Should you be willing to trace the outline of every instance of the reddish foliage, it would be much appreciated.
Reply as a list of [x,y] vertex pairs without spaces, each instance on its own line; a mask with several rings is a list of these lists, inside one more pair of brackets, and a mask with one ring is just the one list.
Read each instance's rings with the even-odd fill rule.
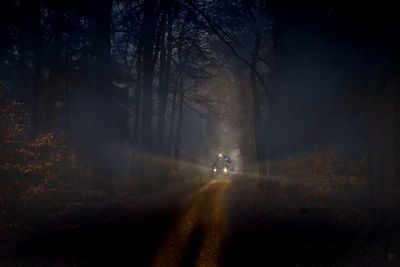
[[[313,192],[328,195],[332,195],[343,189],[343,187],[348,186],[357,187],[363,190],[366,186],[366,180],[361,175],[361,166],[363,162],[363,159],[339,159],[335,153],[330,149],[323,149],[317,145],[307,153],[295,158],[291,157],[287,158],[286,163],[287,166],[286,171],[287,171],[286,175],[295,179],[301,180],[302,188],[313,186]],[[309,188],[306,189],[310,192]]]
[[42,134],[35,138],[29,138],[28,134],[30,127],[28,123],[28,114],[25,112],[22,104],[14,100],[10,100],[0,95],[0,210],[0,228],[8,229],[10,223],[6,224],[6,219],[9,212],[22,207],[28,207],[34,199],[58,190],[64,190],[71,186],[74,180],[78,175],[80,167],[73,154],[66,144],[66,136],[61,132],[51,132]]

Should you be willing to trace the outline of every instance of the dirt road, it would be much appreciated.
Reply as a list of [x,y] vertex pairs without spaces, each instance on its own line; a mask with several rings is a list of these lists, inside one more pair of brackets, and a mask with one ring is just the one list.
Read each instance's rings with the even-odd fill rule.
[[[0,259],[0,266],[179,266],[398,266],[397,256],[387,265],[388,250],[385,246],[373,244],[363,227],[365,215],[356,217],[353,209],[348,220],[343,220],[340,213],[335,211],[338,206],[332,199],[319,197],[310,200],[308,195],[302,196],[294,186],[284,186],[277,184],[268,184],[258,178],[244,175],[235,175],[231,177],[217,180],[211,179],[201,188],[190,195],[177,194],[165,199],[153,193],[141,202],[135,204],[135,199],[128,201],[129,206],[110,203],[101,210],[97,210],[88,205],[80,211],[68,217],[64,216],[58,221],[48,221],[36,235],[29,239],[21,241],[16,249],[7,255],[6,264]],[[390,245],[390,253],[397,255],[398,244],[393,241]],[[65,224],[75,226],[65,228]]]
[[189,197],[185,208],[182,214],[171,227],[166,238],[162,243],[153,261],[152,266],[221,266],[221,254],[223,243],[224,207],[225,195],[230,179],[221,179],[219,180],[214,180]]

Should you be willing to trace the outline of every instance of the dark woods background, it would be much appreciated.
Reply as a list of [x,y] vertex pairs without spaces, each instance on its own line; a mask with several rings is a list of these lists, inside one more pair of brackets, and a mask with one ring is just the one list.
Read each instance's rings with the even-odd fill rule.
[[0,171],[2,187],[0,198],[4,211],[45,192],[76,190],[82,188],[101,191],[111,195],[122,187],[149,193],[158,185],[179,179],[182,164],[202,165],[208,172],[208,157],[217,147],[218,124],[224,122],[229,136],[237,136],[235,147],[240,149],[241,172],[257,172],[271,182],[290,175],[297,185],[304,177],[313,177],[313,183],[329,180],[342,189],[365,186],[368,196],[367,204],[373,225],[394,224],[398,218],[400,179],[400,158],[399,23],[395,7],[388,2],[334,1],[243,1],[149,0],[142,1],[120,0],[80,0],[62,1],[40,0],[2,0],[0,8],[0,50],[1,130]]
[[118,1],[6,1],[2,8],[1,38],[2,98],[17,100],[22,103],[27,114],[25,130],[29,141],[50,132],[67,134],[70,147],[78,158],[83,161],[92,182],[108,190],[112,190],[113,177],[124,175],[123,169],[129,168],[127,158],[138,163],[129,175],[144,177],[144,156],[155,153],[174,155],[177,166],[183,116],[188,90],[195,90],[195,86],[208,76],[205,66],[211,64],[205,50],[205,30],[192,10],[183,3],[171,1]]

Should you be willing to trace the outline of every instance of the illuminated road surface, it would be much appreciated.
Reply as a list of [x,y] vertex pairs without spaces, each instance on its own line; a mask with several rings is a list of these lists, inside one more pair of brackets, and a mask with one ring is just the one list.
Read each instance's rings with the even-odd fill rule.
[[152,266],[220,266],[223,237],[224,213],[224,207],[225,193],[230,180],[228,179],[223,179],[219,180],[214,180],[192,195],[188,198],[187,205],[182,213],[170,229],[165,239],[162,243],[154,259]]

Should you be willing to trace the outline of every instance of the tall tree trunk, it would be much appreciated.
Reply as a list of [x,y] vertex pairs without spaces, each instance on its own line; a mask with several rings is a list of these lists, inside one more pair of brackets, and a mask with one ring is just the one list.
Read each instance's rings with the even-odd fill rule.
[[182,77],[180,79],[179,85],[179,89],[180,93],[179,94],[180,98],[179,103],[179,112],[177,126],[177,133],[175,141],[175,153],[174,151],[175,166],[176,170],[179,170],[180,149],[181,138],[181,134],[183,123],[183,113],[184,97],[184,93]]
[[252,95],[252,102],[253,120],[255,141],[257,161],[258,168],[260,176],[266,175],[265,153],[265,149],[263,133],[263,122],[261,119],[261,112],[259,99],[259,95],[256,75],[255,71],[257,70],[257,65],[260,47],[261,41],[261,36],[259,32],[257,32],[255,38],[253,52],[252,67],[250,71],[250,79]]
[[34,70],[32,82],[31,107],[32,114],[31,115],[31,126],[32,124],[31,133],[31,137],[33,138],[37,136],[39,132],[39,115],[40,95],[40,91],[42,76],[42,63],[43,53],[42,32],[40,24],[41,17],[40,7],[38,3],[34,8],[33,29],[33,33],[35,37],[33,46],[34,62]]
[[39,109],[40,91],[42,75],[42,61],[43,55],[42,32],[40,23],[41,17],[40,4],[38,0],[21,0],[20,2],[18,16],[25,19],[18,20],[18,27],[19,33],[17,41],[18,59],[17,65],[18,71],[18,79],[16,85],[16,95],[22,102],[26,103],[27,109],[31,111],[31,116],[30,121],[32,126],[29,134],[31,138],[36,137],[39,131]]
[[[153,62],[152,64],[154,69],[157,64],[159,56],[160,56],[161,44],[164,45],[164,43],[160,40],[164,40],[165,35],[165,31],[166,15],[166,11],[160,12],[163,11],[159,8],[154,7],[155,11],[154,12],[154,39],[153,58]],[[161,14],[161,18],[159,23],[157,27],[158,18]]]
[[154,0],[146,0],[144,3],[144,14],[141,31],[141,35],[143,47],[143,95],[142,118],[142,158],[140,164],[140,185],[142,192],[151,193],[152,189],[152,175],[149,173],[150,169],[150,163],[145,161],[143,157],[147,154],[151,153],[153,148],[152,145],[152,127],[153,105],[153,72],[154,64],[153,66],[154,54],[155,31],[156,25],[155,2]]
[[[273,58],[272,81],[272,86],[270,108],[270,117],[268,130],[271,134],[268,137],[268,158],[274,159],[281,158],[284,153],[290,150],[292,141],[290,127],[290,103],[287,102],[291,99],[288,94],[285,82],[287,74],[287,27],[289,15],[285,13],[289,12],[287,5],[287,1],[282,1],[283,8],[279,10],[275,18],[273,30],[273,47],[274,51]],[[271,170],[274,174],[283,175],[283,167],[280,161],[275,160],[274,164],[271,163]]]
[[[165,49],[164,40],[162,40],[162,47],[160,58],[161,56],[160,63],[160,77],[159,96],[159,100],[158,123],[158,147],[162,151],[165,126],[165,114],[169,89],[169,75],[171,62],[172,50],[172,13],[169,9],[168,18],[168,23],[167,27],[168,27],[167,45]],[[166,55],[166,60],[164,59]]]
[[[181,75],[182,75],[181,71],[182,65],[181,67],[182,61],[182,51],[183,35],[184,31],[182,30],[179,35],[178,42],[178,61],[177,68],[176,72],[178,73],[177,77],[175,81],[175,85],[173,94],[171,118],[169,136],[168,150],[168,154],[173,152],[172,151],[172,145],[173,141],[172,140],[175,123],[176,107],[176,99],[178,91],[178,89],[181,89],[181,79],[182,79]],[[179,125],[178,128],[179,130]],[[176,152],[176,147],[175,150]]]
[[175,169],[178,170],[179,169],[180,147],[181,139],[181,135],[183,116],[184,93],[183,82],[183,75],[182,71],[183,67],[182,54],[183,34],[183,30],[180,34],[179,38],[178,49],[178,66],[177,91],[179,88],[179,97],[180,95],[179,107],[178,111],[179,111],[178,115],[177,130],[174,147],[175,148],[174,153],[175,165]]
[[52,131],[57,128],[58,124],[57,121],[61,118],[57,118],[57,102],[59,101],[58,96],[62,93],[63,81],[63,66],[64,60],[62,55],[63,49],[63,43],[64,7],[59,3],[55,3],[55,14],[53,24],[53,30],[52,34],[54,39],[51,50],[50,55],[50,72],[49,81],[47,86],[45,90],[43,112],[44,116],[43,126],[45,131],[48,132]]
[[172,104],[171,115],[169,131],[168,144],[168,148],[167,150],[169,155],[171,153],[172,149],[172,141],[174,126],[175,122],[176,106],[176,99],[178,87],[178,83],[176,82],[174,87],[172,100]]
[[94,146],[94,178],[97,184],[104,190],[112,194],[112,174],[110,166],[110,160],[108,150],[108,146],[112,140],[111,114],[112,112],[112,91],[111,64],[111,22],[112,0],[100,0],[95,3],[96,13],[96,23],[95,30],[94,51],[96,59],[95,66],[95,84],[94,107],[94,130],[93,134]]
[[142,28],[143,48],[143,102],[142,125],[142,142],[144,151],[149,152],[152,147],[152,132],[151,127],[152,123],[153,95],[153,49],[155,37],[155,25],[156,21],[155,14],[155,4],[153,0],[144,1],[144,15]]
[[[29,57],[30,49],[37,50],[36,44],[30,44],[31,36],[32,32],[31,26],[38,25],[32,15],[32,10],[34,13],[39,12],[37,2],[36,0],[21,0],[18,14],[22,19],[18,20],[18,28],[19,32],[17,44],[18,52],[18,78],[16,86],[17,95],[23,102],[28,103],[30,102],[29,96],[31,96],[31,89],[30,70],[28,66]],[[33,105],[28,107],[32,109]],[[36,40],[40,39],[38,37]]]
[[143,68],[142,55],[142,47],[140,39],[139,41],[138,48],[138,52],[136,64],[137,74],[136,88],[135,95],[135,104],[134,125],[133,142],[136,146],[138,144],[139,136],[140,125],[141,111],[142,95],[143,87],[142,66]]
[[69,61],[68,63],[69,53],[67,49],[66,49],[64,62],[63,65],[64,93],[64,104],[65,102],[64,111],[64,115],[63,119],[64,121],[63,126],[63,130],[67,133],[69,133],[70,127],[70,98],[69,89],[70,91],[69,82]]
[[159,99],[158,112],[157,144],[157,147],[159,151],[161,151],[162,143],[162,136],[160,136],[160,128],[162,123],[163,117],[162,109],[165,105],[165,102],[163,96],[165,88],[165,81],[166,55],[165,38],[163,38],[159,41],[161,41],[160,48],[160,60],[159,77],[158,98]]

